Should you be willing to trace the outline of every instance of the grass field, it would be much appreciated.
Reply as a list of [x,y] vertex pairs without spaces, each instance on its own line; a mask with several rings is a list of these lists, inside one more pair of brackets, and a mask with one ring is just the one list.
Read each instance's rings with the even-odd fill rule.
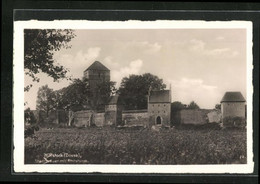
[[42,128],[36,132],[33,138],[29,137],[25,139],[25,164],[39,163],[62,163],[73,164],[77,163],[100,164],[242,164],[246,163],[246,130],[236,129],[229,130],[195,129],[161,129],[159,132],[148,129],[119,129],[111,127],[102,128],[58,128],[50,129]]

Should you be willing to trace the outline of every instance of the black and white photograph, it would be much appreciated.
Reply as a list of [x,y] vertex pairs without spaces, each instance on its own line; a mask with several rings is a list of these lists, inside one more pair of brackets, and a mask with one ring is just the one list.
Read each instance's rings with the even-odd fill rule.
[[248,21],[103,21],[38,21],[14,21],[14,170],[18,172],[73,172],[130,173],[248,173],[253,172],[252,125],[252,97],[253,93],[252,74],[253,67],[252,54],[252,23]]

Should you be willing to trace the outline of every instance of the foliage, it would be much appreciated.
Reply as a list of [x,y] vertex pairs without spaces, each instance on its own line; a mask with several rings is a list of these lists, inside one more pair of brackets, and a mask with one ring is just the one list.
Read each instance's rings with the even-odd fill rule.
[[215,107],[215,109],[220,110],[221,110],[221,104],[216,104]]
[[[25,138],[25,164],[46,163],[71,163],[106,164],[246,164],[246,131],[237,129],[227,130],[201,130],[185,129],[181,130],[175,129],[161,129],[159,133],[148,129],[131,130],[127,129],[104,128],[88,128],[84,129],[72,128],[66,128],[42,129],[35,134],[39,139]],[[78,154],[81,158],[55,157],[49,158],[47,162],[44,159],[44,153],[63,154],[61,153]]]
[[206,131],[215,130],[221,130],[221,127],[219,123],[207,123],[199,125],[189,124],[180,124],[180,126],[176,126],[176,129],[183,130],[208,130]]
[[97,86],[96,94],[93,94],[93,90],[90,90],[89,81],[85,78],[83,79],[74,79],[70,85],[60,90],[55,91],[55,95],[56,103],[57,108],[67,110],[73,107],[78,109],[83,109],[85,105],[86,106],[90,106],[93,109],[97,109],[102,103],[107,101],[110,96],[110,95],[114,94],[116,90],[115,87],[115,82],[111,82],[105,81],[101,83],[100,82]]
[[48,85],[44,85],[38,89],[37,96],[36,108],[37,110],[41,110],[45,112],[46,112],[47,116],[51,110],[55,109],[56,105],[55,103],[56,99],[53,89],[49,88]]
[[[72,30],[68,29],[24,29],[24,64],[25,74],[30,76],[35,81],[39,82],[40,79],[35,75],[41,72],[45,73],[56,81],[60,79],[65,78],[68,70],[59,64],[55,63],[53,56],[55,51],[59,51],[62,48],[67,48],[65,49],[72,47],[68,44],[75,36]],[[25,87],[25,91],[28,91],[32,85],[30,85]]]
[[139,109],[143,109],[147,108],[147,97],[149,89],[152,90],[162,90],[166,88],[166,85],[164,84],[162,79],[160,79],[156,76],[149,73],[146,73],[142,75],[131,75],[128,77],[124,77],[121,82],[120,88],[119,89],[119,93],[123,100],[125,104],[126,109],[130,110]]
[[33,137],[35,133],[35,132],[39,130],[39,126],[35,125],[31,125],[31,126],[26,127],[24,133],[24,138]]
[[78,105],[82,106],[87,103],[88,103],[90,95],[90,91],[88,83],[86,80],[74,79],[70,85],[59,90],[55,91],[57,108],[66,110],[70,108],[70,107],[74,105]]
[[178,101],[173,102],[171,104],[171,108],[172,112],[175,112],[180,110],[185,109],[185,105]]
[[24,116],[25,128],[24,134],[25,138],[30,137],[32,137],[34,134],[34,132],[39,130],[39,128],[37,124],[36,119],[33,113],[30,109],[31,108],[27,108],[24,112]]
[[246,122],[245,118],[241,117],[227,117],[223,118],[223,126],[227,128],[240,127],[244,127],[246,126]]
[[36,119],[33,113],[30,109],[31,108],[27,108],[24,112],[24,120],[25,124],[30,124],[31,125],[36,123]]
[[190,103],[187,107],[187,109],[200,109],[200,107],[193,101],[191,102]]
[[[116,93],[115,82],[111,81],[103,81],[97,84],[97,90],[94,92],[97,94],[93,94],[91,98],[92,104],[92,105],[94,108],[95,109],[102,109],[104,108],[104,104],[108,101],[110,96],[115,94]],[[96,98],[93,98],[94,97]]]
[[172,125],[179,125],[181,123],[179,115],[179,111],[186,108],[185,104],[180,103],[182,102],[176,101],[174,102],[172,102],[171,105],[171,121]]

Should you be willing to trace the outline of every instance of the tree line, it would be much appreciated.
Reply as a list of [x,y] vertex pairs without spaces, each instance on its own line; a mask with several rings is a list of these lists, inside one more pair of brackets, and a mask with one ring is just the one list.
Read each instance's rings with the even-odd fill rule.
[[[158,78],[158,77],[149,73],[146,73],[142,75],[131,75],[122,79],[119,89],[115,89],[115,82],[102,82],[97,85],[96,95],[93,94],[93,90],[91,90],[87,79],[76,79],[68,86],[56,91],[48,87],[48,85],[45,85],[39,88],[37,95],[37,110],[41,110],[47,113],[47,116],[50,111],[60,109],[68,110],[71,109],[75,111],[84,109],[86,106],[92,109],[97,110],[104,108],[104,102],[108,101],[110,96],[115,94],[119,95],[126,110],[130,110],[147,109],[147,97],[149,89],[152,90],[163,90],[167,87],[163,82],[163,80]],[[177,101],[171,104],[172,111],[178,111],[184,109],[199,109],[200,107],[193,101],[187,105]]]
[[124,106],[126,110],[132,110],[143,109],[147,108],[147,97],[149,89],[152,90],[163,90],[167,87],[163,82],[163,80],[156,76],[149,73],[146,73],[142,75],[131,75],[122,79],[120,86],[117,90],[115,87],[116,82],[110,81],[104,81],[97,84],[97,88],[93,92],[90,88],[88,79],[84,78],[80,79],[74,79],[69,86],[63,88],[59,90],[54,90],[45,85],[39,88],[37,95],[36,109],[41,110],[47,113],[47,116],[50,111],[60,109],[68,110],[71,109],[75,111],[83,109],[87,107],[95,110],[99,110],[104,109],[104,102],[108,102],[110,96],[115,94],[119,95]]
[[[167,87],[163,82],[163,80],[156,76],[149,73],[146,73],[142,75],[131,75],[122,79],[119,89],[115,89],[115,82],[102,82],[98,84],[95,94],[90,89],[89,83],[87,79],[73,79],[67,75],[68,69],[67,69],[55,61],[53,57],[54,53],[63,48],[67,49],[71,48],[70,41],[76,36],[74,30],[66,29],[24,29],[24,66],[25,74],[30,76],[34,81],[39,82],[41,78],[37,78],[37,74],[41,72],[44,73],[53,78],[54,81],[58,81],[62,79],[66,79],[71,81],[70,85],[59,90],[54,90],[45,85],[39,88],[37,95],[37,105],[36,109],[44,111],[48,114],[51,110],[62,109],[67,110],[73,108],[75,110],[79,110],[88,106],[93,109],[97,110],[101,108],[111,95],[116,94],[120,95],[125,106],[126,110],[135,109],[143,109],[147,108],[147,97],[149,89],[152,90],[163,90]],[[172,104],[173,109],[186,107],[184,106],[186,105],[176,102]],[[188,108],[200,108],[195,102],[191,102],[187,107]],[[28,91],[32,85],[31,84],[27,86],[26,85],[24,90]]]

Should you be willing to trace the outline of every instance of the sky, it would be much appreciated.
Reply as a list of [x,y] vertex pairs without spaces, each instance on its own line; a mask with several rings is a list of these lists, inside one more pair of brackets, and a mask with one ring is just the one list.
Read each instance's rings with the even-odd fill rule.
[[[149,73],[159,76],[167,86],[168,90],[171,85],[172,97],[172,101],[179,101],[185,104],[195,101],[201,108],[210,109],[214,108],[220,101],[226,91],[240,91],[246,99],[246,29],[132,29],[86,30],[75,30],[76,37],[70,43],[71,49],[62,49],[54,54],[54,61],[64,66],[70,70],[69,75],[75,78],[82,78],[84,70],[90,66],[96,60],[101,62],[110,69],[111,81],[116,81],[116,87],[120,86],[121,79],[132,74],[140,74]],[[30,77],[25,75],[25,85],[30,84],[34,84],[29,92],[25,92],[25,98],[26,106],[36,110],[36,104],[37,92],[40,87],[47,84],[51,88],[55,90],[68,86],[71,83],[65,79],[58,82],[53,82],[53,79],[42,73],[37,75],[40,79],[39,83],[31,81]]]

